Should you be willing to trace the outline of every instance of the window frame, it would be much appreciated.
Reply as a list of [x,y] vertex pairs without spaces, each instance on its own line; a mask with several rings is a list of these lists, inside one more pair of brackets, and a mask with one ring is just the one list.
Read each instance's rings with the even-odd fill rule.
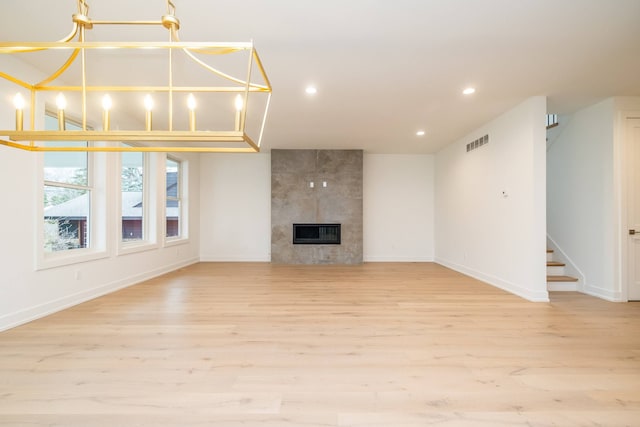
[[[187,160],[178,157],[170,154],[165,155],[164,166],[164,189],[162,223],[162,228],[164,239],[164,246],[172,246],[186,243],[189,239],[188,228],[188,188],[187,184],[188,164]],[[170,199],[178,202],[178,231],[180,233],[176,236],[167,236],[167,203]],[[167,196],[166,186],[167,164],[168,160],[178,163],[177,180],[177,197],[171,197]]]
[[[36,198],[37,196],[36,235],[36,270],[46,269],[100,259],[108,257],[103,233],[98,233],[98,223],[102,223],[105,227],[105,215],[98,212],[104,209],[104,204],[99,200],[97,182],[104,182],[98,178],[98,170],[104,170],[104,165],[98,166],[97,156],[91,152],[87,152],[87,180],[86,185],[82,185],[46,180],[44,171],[45,167],[45,153],[39,153],[37,165],[38,169]],[[46,187],[66,188],[76,190],[87,191],[89,195],[89,209],[86,228],[87,240],[87,247],[50,252],[45,250],[45,221],[44,217],[45,209],[44,196]],[[56,118],[55,108],[46,106],[41,120],[45,120],[45,116]],[[65,119],[66,123],[81,127],[81,121],[72,115],[67,115]],[[87,145],[91,144],[87,141]]]
[[117,188],[117,223],[116,240],[118,243],[118,255],[123,255],[155,249],[159,247],[158,240],[156,206],[156,187],[155,183],[158,179],[151,179],[156,175],[155,158],[154,153],[142,152],[143,158],[143,164],[142,229],[143,239],[127,242],[123,241],[122,234],[123,226],[122,209],[123,195],[122,186],[122,172],[123,168],[122,159],[122,153],[118,157],[117,167],[119,178]]

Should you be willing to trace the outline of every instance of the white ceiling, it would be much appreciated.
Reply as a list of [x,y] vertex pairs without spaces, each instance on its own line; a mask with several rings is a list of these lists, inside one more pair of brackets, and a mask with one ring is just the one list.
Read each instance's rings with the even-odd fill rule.
[[[618,95],[640,95],[640,0],[401,0],[389,1],[355,0],[175,0],[183,41],[245,41],[254,40],[275,91],[263,142],[263,148],[356,148],[379,153],[432,153],[531,96],[546,95],[549,100],[549,112],[568,113],[606,97]],[[54,41],[69,33],[72,13],[76,13],[76,0],[3,1],[0,17],[0,40]],[[155,20],[165,13],[165,0],[88,0],[91,19]],[[319,88],[316,97],[305,95],[304,88],[311,83]],[[460,93],[468,85],[478,89],[471,97]],[[414,135],[419,128],[427,131],[424,137]]]

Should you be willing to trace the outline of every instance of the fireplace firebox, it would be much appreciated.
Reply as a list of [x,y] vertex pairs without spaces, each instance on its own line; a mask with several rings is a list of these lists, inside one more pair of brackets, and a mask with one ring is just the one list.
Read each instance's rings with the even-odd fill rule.
[[293,224],[293,244],[341,244],[341,224]]

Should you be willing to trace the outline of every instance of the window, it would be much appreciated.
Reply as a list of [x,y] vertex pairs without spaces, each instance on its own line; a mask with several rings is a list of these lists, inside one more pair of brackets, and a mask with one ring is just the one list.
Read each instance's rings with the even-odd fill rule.
[[121,238],[123,243],[138,242],[144,241],[148,239],[147,232],[147,208],[146,195],[147,191],[145,183],[145,154],[141,152],[123,152],[121,158],[121,222],[122,234]]
[[182,198],[182,175],[182,162],[167,156],[165,169],[166,173],[166,212],[165,210],[166,225],[165,229],[167,238],[177,238],[181,237],[182,222],[181,220]]
[[[90,230],[92,193],[90,163],[90,155],[86,152],[44,152],[44,253],[51,253],[86,248],[90,247],[92,238]],[[47,113],[45,117],[45,125],[47,130],[57,130],[58,126],[57,118]],[[48,146],[64,145],[87,146],[87,142],[66,142],[62,143],[48,142]],[[67,120],[66,125],[69,130],[79,130],[77,123]]]

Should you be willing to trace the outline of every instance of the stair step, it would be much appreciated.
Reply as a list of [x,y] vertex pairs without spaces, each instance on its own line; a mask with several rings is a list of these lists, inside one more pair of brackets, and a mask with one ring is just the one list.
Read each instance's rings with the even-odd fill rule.
[[566,264],[561,262],[555,261],[547,261],[547,266],[553,266],[562,267],[566,266]]
[[548,274],[547,278],[547,282],[577,282],[578,280],[579,279],[573,277],[567,276],[549,276]]

